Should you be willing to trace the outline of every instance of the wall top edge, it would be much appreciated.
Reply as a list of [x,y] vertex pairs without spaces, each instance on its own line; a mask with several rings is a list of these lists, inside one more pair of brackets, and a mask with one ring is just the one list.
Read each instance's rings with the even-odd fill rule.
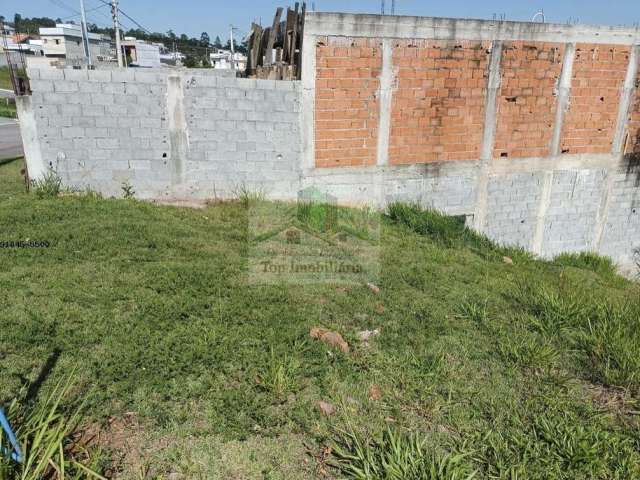
[[575,25],[563,24],[455,18],[380,15],[318,12],[309,12],[305,22],[305,35],[325,35],[367,37],[414,38],[464,40],[468,39],[483,40],[532,40],[562,42],[610,43],[628,45],[640,45],[640,29],[616,26]]

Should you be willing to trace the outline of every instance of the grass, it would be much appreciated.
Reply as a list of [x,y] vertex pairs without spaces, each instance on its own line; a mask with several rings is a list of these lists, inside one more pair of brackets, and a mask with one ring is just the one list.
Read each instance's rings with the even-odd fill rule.
[[[246,191],[239,200],[192,209],[159,206],[130,199],[102,199],[95,194],[54,196],[25,193],[18,161],[0,166],[0,240],[47,240],[50,248],[0,249],[0,310],[4,322],[0,334],[0,404],[7,404],[49,364],[51,374],[43,381],[41,399],[55,387],[55,380],[75,368],[78,394],[93,386],[80,430],[100,431],[101,447],[111,461],[100,473],[113,478],[166,478],[173,472],[189,478],[226,479],[390,478],[559,479],[627,479],[640,477],[640,438],[638,421],[639,379],[638,286],[605,270],[565,261],[542,262],[519,250],[498,246],[464,228],[463,222],[401,204],[380,218],[380,294],[364,285],[303,284],[260,284],[247,281],[248,224],[247,204],[263,199]],[[314,325],[339,332],[351,346],[347,354],[309,337]],[[364,345],[357,332],[376,329],[381,333]],[[319,400],[333,404],[336,413],[328,416],[318,410]],[[299,214],[320,220],[326,212],[303,211]]]
[[9,71],[9,67],[3,66],[5,67],[0,67],[0,89],[12,90],[13,88]]
[[[17,116],[15,101],[0,97],[0,117],[16,118]],[[8,67],[0,67],[0,89],[13,90]]]

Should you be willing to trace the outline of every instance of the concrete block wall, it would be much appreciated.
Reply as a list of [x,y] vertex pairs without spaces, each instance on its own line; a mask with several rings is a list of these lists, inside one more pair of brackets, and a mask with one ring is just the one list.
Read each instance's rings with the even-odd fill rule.
[[53,167],[69,185],[120,195],[123,183],[130,183],[140,197],[181,199],[225,197],[243,189],[264,191],[270,198],[295,199],[300,188],[319,186],[345,204],[368,204],[382,207],[397,199],[467,217],[472,226],[500,243],[519,245],[547,258],[565,251],[596,251],[628,265],[640,243],[639,201],[640,179],[640,32],[623,28],[367,15],[309,13],[305,26],[302,82],[276,82],[223,77],[206,70],[156,70],[122,71],[30,70],[34,97],[18,101],[30,172],[42,173]]
[[[547,258],[565,251],[597,251],[628,264],[637,245],[633,208],[637,186],[622,172],[635,171],[640,163],[640,30],[623,28],[416,17],[311,13],[306,21],[303,58],[303,155],[304,179],[323,184],[346,203],[365,199],[380,205],[396,199],[416,202],[470,218],[473,227],[501,243],[519,245]],[[362,132],[363,124],[330,123],[342,108],[339,98],[370,99],[367,124],[377,127]],[[349,68],[361,61],[361,50],[347,48],[339,51],[339,60],[328,58],[327,46],[338,45],[366,45],[378,62],[363,75],[370,81],[357,82],[358,72]],[[367,161],[353,161],[355,157],[338,143],[327,144],[323,139],[338,134],[343,138],[366,138]],[[326,82],[327,66],[333,62],[339,82]],[[333,154],[339,161],[326,161]]]
[[[243,189],[262,190],[276,197],[295,198],[300,178],[299,160],[301,148],[299,131],[300,89],[298,83],[240,79],[209,70],[128,69],[124,70],[81,70],[48,68],[29,70],[33,94],[30,100],[33,119],[39,141],[40,159],[30,158],[31,165],[39,163],[56,171],[68,186],[81,189],[90,188],[108,195],[121,195],[123,184],[130,184],[138,197],[179,199],[225,197]],[[23,113],[24,121],[28,121],[29,113]]]

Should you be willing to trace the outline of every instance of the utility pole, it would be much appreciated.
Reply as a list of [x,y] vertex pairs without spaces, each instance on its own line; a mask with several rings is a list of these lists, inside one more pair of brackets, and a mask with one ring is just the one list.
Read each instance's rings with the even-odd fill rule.
[[235,58],[234,47],[233,32],[234,28],[233,25],[230,25],[230,39],[231,59],[231,69],[235,71]]
[[89,39],[88,34],[86,16],[85,11],[84,0],[80,0],[81,15],[82,21],[82,27],[81,25],[85,54],[87,61],[88,68],[91,69],[92,67],[92,61],[91,56]]
[[391,15],[395,15],[395,0],[392,0],[391,5]]
[[381,15],[385,15],[385,1],[383,0],[381,0]]
[[118,0],[112,0],[111,4],[112,10],[112,15],[114,26],[115,41],[116,45],[116,50],[118,65],[121,69],[123,66],[123,59],[121,43],[118,10]]

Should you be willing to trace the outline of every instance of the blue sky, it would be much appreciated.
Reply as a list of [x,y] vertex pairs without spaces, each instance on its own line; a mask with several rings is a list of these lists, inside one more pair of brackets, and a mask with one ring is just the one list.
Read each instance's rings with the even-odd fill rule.
[[[571,18],[582,23],[618,25],[622,24],[631,25],[640,21],[640,0],[530,0],[396,0],[396,12],[400,14],[434,16],[490,18],[495,14],[506,14],[508,20],[529,20],[538,9],[544,8],[548,21],[564,23]],[[237,0],[233,1],[209,0],[120,0],[120,8],[148,29],[155,31],[165,31],[172,29],[176,32],[199,37],[201,32],[207,31],[213,39],[217,35],[228,36],[229,24],[239,27],[240,32],[246,32],[252,20],[271,23],[276,6],[287,6],[286,0]],[[79,0],[1,0],[0,14],[10,19],[17,12],[25,16],[71,17],[79,8]],[[316,9],[322,11],[379,12],[381,0],[316,0]],[[89,20],[104,26],[110,21],[108,8],[102,8],[99,0],[85,0]],[[125,28],[132,24],[125,19]],[[386,0],[388,6],[392,0]]]

